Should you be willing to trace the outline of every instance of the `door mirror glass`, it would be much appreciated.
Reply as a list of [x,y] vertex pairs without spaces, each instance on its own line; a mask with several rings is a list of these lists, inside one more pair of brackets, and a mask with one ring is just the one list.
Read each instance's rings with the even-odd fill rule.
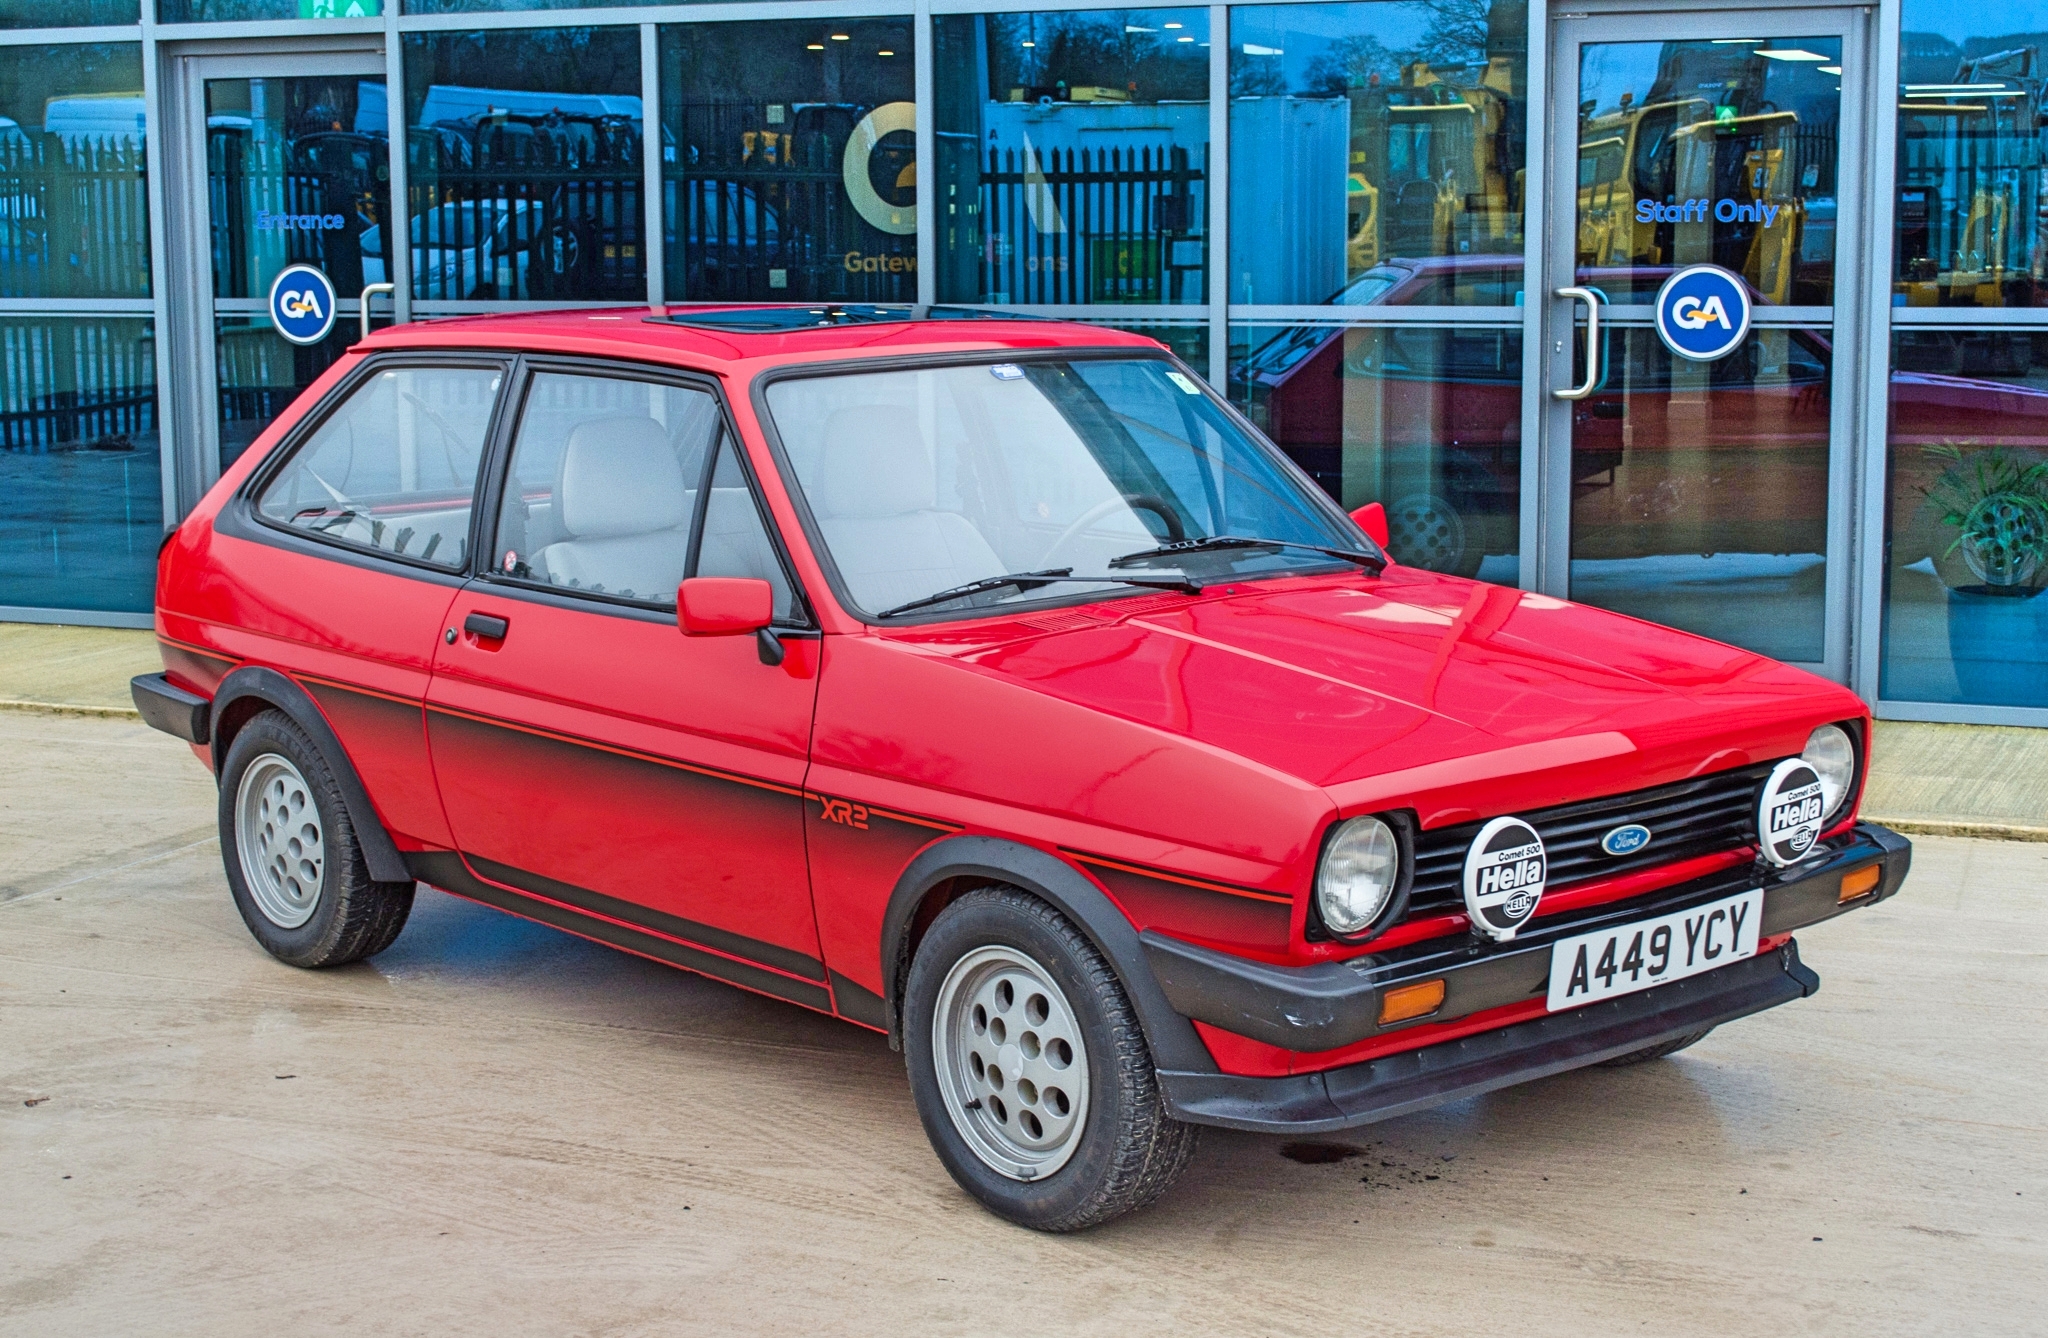
[[677,599],[678,624],[684,635],[701,636],[735,635],[755,632],[770,625],[774,616],[775,591],[770,582],[757,578],[693,577],[680,582]]
[[1390,540],[1389,522],[1383,505],[1377,501],[1367,503],[1350,513],[1352,518],[1383,552],[1387,550]]

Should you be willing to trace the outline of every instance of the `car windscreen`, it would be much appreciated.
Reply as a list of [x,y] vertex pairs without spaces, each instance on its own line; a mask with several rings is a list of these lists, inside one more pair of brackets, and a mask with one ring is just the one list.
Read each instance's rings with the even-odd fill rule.
[[[1353,526],[1187,374],[1162,357],[1129,357],[960,364],[786,378],[771,383],[764,397],[792,471],[853,606],[874,617],[958,588],[1017,573],[1102,575],[1100,587],[1074,583],[1005,585],[965,593],[922,610],[935,614],[1131,588],[1116,581],[1205,583],[1316,570],[1375,558]],[[1256,545],[1225,542],[1160,553],[1162,546],[1221,537],[1273,542]]]

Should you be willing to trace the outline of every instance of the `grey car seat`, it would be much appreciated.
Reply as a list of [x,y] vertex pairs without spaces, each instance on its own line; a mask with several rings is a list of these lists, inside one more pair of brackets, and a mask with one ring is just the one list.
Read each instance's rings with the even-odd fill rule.
[[555,522],[565,537],[543,548],[538,566],[555,584],[664,602],[673,601],[684,568],[694,493],[664,429],[650,417],[612,417],[579,423],[566,443],[555,499]]
[[981,532],[963,514],[937,509],[937,473],[921,442],[914,410],[900,406],[866,405],[839,409],[828,421],[810,495],[826,544],[856,603],[872,612],[1007,570]]

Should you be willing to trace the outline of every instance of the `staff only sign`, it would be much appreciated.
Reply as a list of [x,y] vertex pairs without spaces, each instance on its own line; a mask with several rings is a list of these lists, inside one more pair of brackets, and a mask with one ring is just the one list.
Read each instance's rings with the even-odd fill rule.
[[1705,362],[1725,357],[1740,345],[1750,329],[1751,311],[1747,287],[1740,277],[1718,266],[1702,264],[1685,268],[1672,275],[1661,288],[1655,303],[1656,326],[1662,341],[1673,353],[1690,361]]

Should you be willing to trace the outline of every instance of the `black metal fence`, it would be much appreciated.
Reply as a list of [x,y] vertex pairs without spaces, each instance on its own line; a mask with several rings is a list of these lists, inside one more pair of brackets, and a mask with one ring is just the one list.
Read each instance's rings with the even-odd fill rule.
[[153,342],[146,334],[136,337],[146,323],[137,318],[40,316],[0,318],[0,451],[40,454],[77,450],[127,451],[157,430]]
[[1017,303],[1170,303],[1201,300],[1201,273],[1205,265],[1206,147],[1198,163],[1186,148],[1171,146],[1090,149],[1053,149],[1032,156],[1015,149],[990,149],[981,176],[981,208],[985,231],[981,288],[987,300]]
[[[676,108],[676,162],[664,167],[669,292],[676,298],[743,301],[826,300],[889,302],[916,299],[916,236],[887,233],[866,224],[846,193],[844,151],[867,107],[838,103],[789,108],[785,124],[758,126],[753,104],[708,101]],[[870,176],[889,188],[910,165],[914,151],[912,136],[886,136],[870,150]]]
[[0,137],[0,292],[17,297],[112,298],[149,295],[149,248],[146,175],[143,147],[139,140],[68,141],[54,134],[29,135],[16,131]]
[[375,225],[388,214],[388,180],[376,174],[389,165],[383,136],[337,131],[318,132],[271,143],[255,143],[246,129],[219,126],[208,133],[209,238],[215,296],[226,298],[266,296],[268,279],[281,264],[306,263],[321,267],[344,297],[353,297],[365,283],[382,280],[382,229]]
[[422,300],[637,300],[645,297],[644,190],[640,124],[625,117],[573,117],[556,114],[544,117],[506,117],[413,130],[408,142],[408,184],[413,244],[413,296]]

